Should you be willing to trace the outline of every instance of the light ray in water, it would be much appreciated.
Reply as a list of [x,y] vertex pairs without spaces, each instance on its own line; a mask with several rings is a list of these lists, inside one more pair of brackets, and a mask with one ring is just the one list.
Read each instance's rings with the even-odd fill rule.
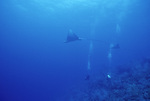
[[90,44],[88,57],[88,70],[92,69],[91,68],[91,57],[93,49],[93,42],[91,40]]
[[[88,65],[87,69],[90,70],[91,70],[91,58],[93,51],[93,42],[94,41],[90,40],[89,50],[88,57]],[[98,22],[98,18],[96,18],[94,22],[94,23],[91,24],[91,29],[90,38],[93,39],[95,35],[95,32],[96,26]]]
[[108,54],[109,64],[109,69],[111,67],[111,63],[112,55],[112,51],[110,47]]
[[118,23],[116,26],[116,33],[119,34],[120,34],[121,28],[120,30],[120,25]]

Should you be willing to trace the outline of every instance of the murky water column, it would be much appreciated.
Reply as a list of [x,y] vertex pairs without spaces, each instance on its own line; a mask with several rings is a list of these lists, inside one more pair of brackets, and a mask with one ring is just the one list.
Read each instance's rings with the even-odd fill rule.
[[[109,50],[108,55],[109,65],[109,69],[111,69],[111,65],[112,57],[112,53],[111,44]],[[109,72],[110,72],[110,71],[109,70]]]
[[95,20],[91,25],[90,40],[91,38],[89,46],[88,60],[88,65],[87,68],[89,72],[91,69],[91,60],[93,52],[93,43],[92,39],[94,39],[95,35],[96,26],[98,22],[98,20],[96,18]]
[[[109,49],[108,53],[109,67],[108,75],[112,74],[111,73],[112,65],[112,49],[118,49],[119,47],[120,46],[115,46],[115,44],[111,43]],[[118,24],[116,24],[116,36],[114,38],[115,40],[114,39],[115,43],[117,42],[117,38],[119,38],[117,36],[119,36],[121,29],[120,30],[120,25]],[[118,44],[116,44],[116,45],[117,45]]]
[[119,35],[121,30],[120,27],[120,26],[117,22],[116,27],[116,34]]
[[90,70],[91,70],[91,57],[93,50],[93,43],[94,42],[90,41],[89,51],[88,58],[88,65],[87,69]]

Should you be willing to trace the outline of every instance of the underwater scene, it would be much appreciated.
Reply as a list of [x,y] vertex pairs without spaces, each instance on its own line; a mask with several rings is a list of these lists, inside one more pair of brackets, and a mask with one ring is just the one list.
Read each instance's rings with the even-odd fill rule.
[[0,101],[150,101],[150,0],[1,0],[0,3]]

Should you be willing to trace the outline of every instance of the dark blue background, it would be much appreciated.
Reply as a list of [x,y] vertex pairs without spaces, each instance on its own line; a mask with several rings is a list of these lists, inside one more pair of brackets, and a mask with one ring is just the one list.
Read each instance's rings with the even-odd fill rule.
[[[150,13],[149,0],[116,0],[108,1],[110,0],[94,1],[77,1],[57,0],[59,1],[43,0],[27,0],[23,1],[15,0],[1,0],[0,3],[0,101],[54,101],[69,93],[69,90],[73,87],[79,87],[85,83],[84,78],[89,71],[87,69],[90,40],[84,40],[67,44],[63,43],[66,38],[69,29],[71,29],[80,36],[86,38],[92,38],[105,41],[106,43],[99,41],[93,41],[93,47],[91,59],[91,69],[90,71],[94,76],[107,70],[104,69],[109,66],[108,56],[109,48],[109,43],[119,43],[121,47],[119,50],[112,50],[112,62],[111,66],[115,68],[115,66],[142,59],[146,57],[150,57]],[[118,36],[116,32],[116,25],[119,24],[121,30]]]

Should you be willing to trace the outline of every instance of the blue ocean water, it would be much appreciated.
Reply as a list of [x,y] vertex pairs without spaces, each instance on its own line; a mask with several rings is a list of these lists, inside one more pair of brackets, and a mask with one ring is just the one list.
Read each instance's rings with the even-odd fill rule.
[[[150,58],[150,1],[148,0],[23,0],[1,0],[0,3],[0,101],[63,101],[67,96],[71,96],[71,90],[85,87],[91,81],[85,80],[86,74],[90,75],[90,80],[96,80],[99,76],[106,75],[107,77],[107,73],[113,74],[113,69],[120,65],[124,65],[135,61],[139,61],[145,58]],[[68,34],[69,28],[76,34],[84,40],[67,43],[64,43]],[[121,49],[110,49],[110,44],[119,44]],[[83,100],[86,101],[102,101],[100,100]],[[71,101],[76,101],[72,99]]]

